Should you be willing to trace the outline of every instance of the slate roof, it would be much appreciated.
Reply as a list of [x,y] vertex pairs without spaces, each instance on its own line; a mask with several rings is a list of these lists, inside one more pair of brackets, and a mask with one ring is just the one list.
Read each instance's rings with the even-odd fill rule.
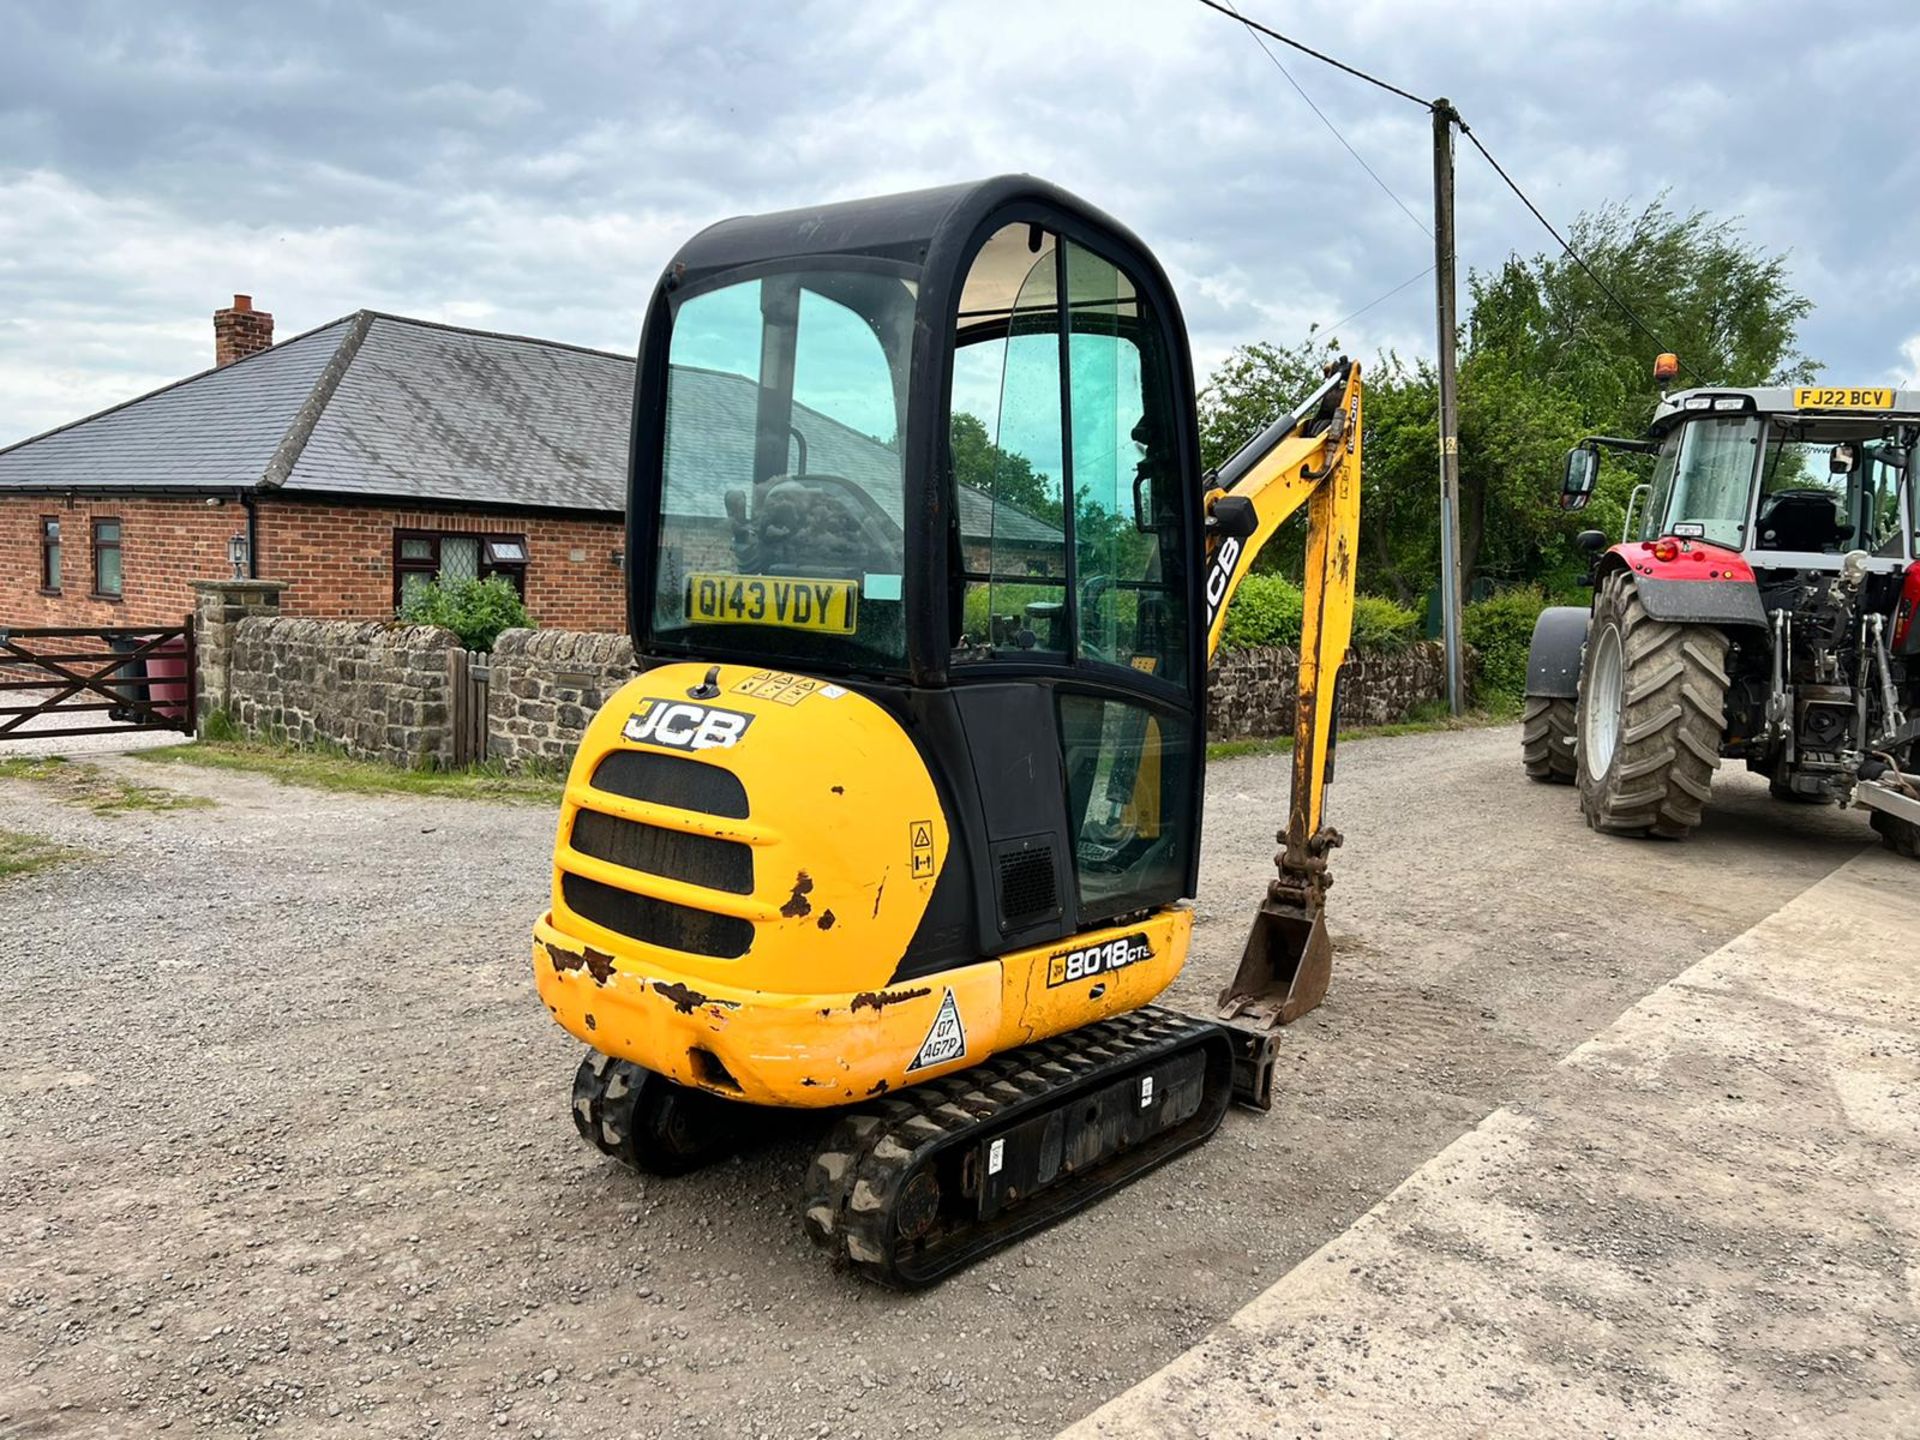
[[[362,311],[254,354],[0,451],[0,493],[8,489],[223,490],[245,488],[403,500],[616,513],[623,512],[634,361],[630,356]],[[739,376],[686,368],[679,372],[670,446],[701,442],[748,433],[756,386]],[[818,413],[796,406],[796,422],[808,440],[810,469],[873,482],[873,494],[897,491],[897,458],[885,445]],[[1002,539],[1057,543],[1058,529],[968,488],[961,493],[962,534],[984,538],[996,521]],[[718,480],[700,494],[699,511],[721,516],[723,491],[739,481]],[[709,455],[701,470],[726,477],[732,468]],[[888,507],[899,522],[897,492]]]
[[224,368],[211,370],[0,451],[0,487],[230,489],[258,484],[354,321],[350,316]]

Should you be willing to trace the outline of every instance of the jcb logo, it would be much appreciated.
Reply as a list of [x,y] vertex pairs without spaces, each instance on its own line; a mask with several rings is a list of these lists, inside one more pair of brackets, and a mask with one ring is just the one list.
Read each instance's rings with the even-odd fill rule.
[[1242,549],[1241,541],[1233,536],[1222,541],[1215,553],[1206,578],[1205,596],[1209,629],[1226,595]]
[[682,750],[698,750],[732,747],[744,736],[754,717],[740,712],[688,703],[647,700],[633,713],[623,727],[623,735],[630,741]]

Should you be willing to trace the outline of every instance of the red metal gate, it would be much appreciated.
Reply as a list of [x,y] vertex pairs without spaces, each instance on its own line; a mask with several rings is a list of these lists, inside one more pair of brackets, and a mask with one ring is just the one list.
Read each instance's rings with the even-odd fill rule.
[[194,643],[191,623],[170,627],[0,628],[0,741],[151,730],[193,731],[195,706]]

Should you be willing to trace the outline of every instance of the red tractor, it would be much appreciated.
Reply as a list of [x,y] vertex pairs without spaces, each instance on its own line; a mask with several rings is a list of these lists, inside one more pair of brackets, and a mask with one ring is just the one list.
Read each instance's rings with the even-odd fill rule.
[[1588,825],[1605,832],[1683,838],[1699,823],[1721,758],[1743,759],[1784,802],[1862,806],[1889,848],[1920,859],[1920,563],[1916,563],[1916,454],[1920,454],[1920,392],[1889,389],[1705,387],[1662,397],[1646,439],[1593,438],[1568,453],[1562,505],[1582,509],[1594,490],[1602,447],[1654,455],[1651,479],[1633,490],[1621,544],[1589,529],[1577,541],[1593,555],[1591,607],[1554,607],[1540,615],[1531,643],[1523,733],[1525,772],[1537,781],[1577,784]]

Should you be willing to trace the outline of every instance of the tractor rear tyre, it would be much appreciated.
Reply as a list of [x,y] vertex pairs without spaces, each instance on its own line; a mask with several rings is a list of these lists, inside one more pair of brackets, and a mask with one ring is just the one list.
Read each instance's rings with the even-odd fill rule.
[[1723,735],[1728,639],[1719,628],[1654,620],[1646,613],[1631,575],[1620,570],[1602,582],[1583,664],[1578,749],[1578,776],[1583,812],[1591,828],[1609,833],[1684,838],[1702,819]]
[[1875,809],[1870,816],[1871,824],[1889,850],[1908,858],[1920,860],[1920,826]]
[[1544,783],[1574,784],[1577,778],[1577,761],[1575,751],[1577,702],[1570,698],[1529,696],[1525,700],[1522,728],[1523,763],[1528,778]]

